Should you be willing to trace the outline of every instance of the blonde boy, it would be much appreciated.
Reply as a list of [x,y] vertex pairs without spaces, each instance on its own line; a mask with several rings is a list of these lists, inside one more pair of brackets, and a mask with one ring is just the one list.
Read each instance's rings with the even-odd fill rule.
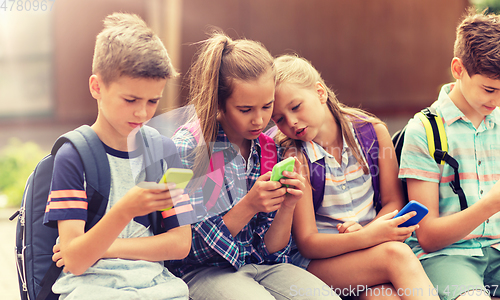
[[[111,186],[106,213],[91,229],[85,232],[87,217],[84,168],[77,152],[69,142],[63,145],[56,155],[50,196],[44,220],[45,224],[57,224],[59,232],[59,243],[55,248],[54,260],[65,268],[53,287],[54,293],[61,294],[60,299],[71,297],[90,299],[186,299],[188,295],[187,286],[182,280],[172,275],[163,265],[163,260],[184,258],[189,253],[191,237],[189,226],[178,227],[167,226],[167,232],[154,236],[147,215],[172,205],[184,191],[177,189],[144,189],[135,185],[146,178],[143,168],[143,156],[138,150],[138,146],[129,144],[128,140],[129,134],[134,134],[154,115],[167,80],[176,74],[172,66],[166,50],[160,40],[137,15],[115,13],[105,18],[103,31],[97,36],[92,69],[93,73],[89,81],[90,92],[97,101],[98,107],[97,119],[91,127],[102,142],[106,151],[111,173]],[[171,139],[163,138],[164,164],[167,168],[183,166]],[[135,173],[132,166],[139,166]]]

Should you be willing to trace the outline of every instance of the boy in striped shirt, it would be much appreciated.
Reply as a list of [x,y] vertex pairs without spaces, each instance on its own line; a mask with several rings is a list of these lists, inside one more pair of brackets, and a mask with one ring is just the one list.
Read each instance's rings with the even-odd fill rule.
[[418,257],[442,299],[489,299],[500,294],[497,289],[500,282],[500,200],[500,158],[500,112],[497,107],[500,103],[500,16],[477,14],[471,10],[458,27],[451,66],[451,72],[456,81],[442,87],[437,101],[432,104],[443,121],[448,142],[449,154],[458,161],[461,186],[466,196],[468,208],[461,210],[459,198],[449,185],[454,178],[454,170],[449,164],[439,164],[430,156],[425,129],[418,117],[409,121],[402,152],[399,177],[407,180],[409,199],[418,201],[429,208],[429,213],[420,223],[415,235],[407,241]]

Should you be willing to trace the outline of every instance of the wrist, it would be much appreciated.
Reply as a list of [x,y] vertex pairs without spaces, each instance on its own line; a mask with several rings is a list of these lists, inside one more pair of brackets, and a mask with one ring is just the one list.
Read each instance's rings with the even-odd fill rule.
[[293,215],[293,213],[295,209],[296,204],[288,204],[285,202],[283,202],[283,203],[279,209],[278,210],[279,213],[289,213]]
[[250,197],[249,198],[247,193],[235,206],[234,206],[232,210],[236,208],[238,209],[236,210],[241,210],[241,212],[245,214],[246,217],[252,217],[256,214],[260,212],[259,211],[252,203]]

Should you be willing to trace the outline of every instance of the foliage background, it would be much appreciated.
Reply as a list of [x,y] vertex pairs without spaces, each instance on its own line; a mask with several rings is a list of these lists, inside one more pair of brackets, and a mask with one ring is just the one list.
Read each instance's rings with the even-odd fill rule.
[[11,138],[7,146],[0,150],[0,207],[18,207],[20,206],[26,181],[36,165],[43,157],[45,154],[37,144],[33,142],[21,142],[19,139]]

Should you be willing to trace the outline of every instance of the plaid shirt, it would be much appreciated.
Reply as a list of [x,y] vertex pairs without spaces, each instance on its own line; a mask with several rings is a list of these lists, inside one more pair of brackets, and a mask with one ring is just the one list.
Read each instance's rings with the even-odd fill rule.
[[[252,141],[251,153],[245,170],[245,161],[229,141],[220,125],[213,149],[213,153],[224,151],[225,172],[224,177],[225,189],[223,186],[217,204],[225,203],[229,207],[223,212],[192,225],[192,233],[193,237],[191,251],[185,259],[170,262],[170,268],[175,275],[181,276],[201,266],[214,266],[225,267],[232,266],[237,269],[247,264],[264,264],[285,263],[289,262],[290,240],[286,247],[275,253],[269,253],[264,242],[264,237],[277,212],[256,214],[242,230],[233,238],[222,217],[247,194],[260,175],[260,144],[257,138]],[[193,168],[193,159],[191,154],[197,145],[196,139],[189,130],[181,128],[176,133],[172,139],[176,145],[182,161],[186,168]],[[201,187],[189,196],[198,214],[198,218],[202,218],[203,212],[199,210],[203,205],[203,192]],[[277,157],[281,157],[280,152]]]

